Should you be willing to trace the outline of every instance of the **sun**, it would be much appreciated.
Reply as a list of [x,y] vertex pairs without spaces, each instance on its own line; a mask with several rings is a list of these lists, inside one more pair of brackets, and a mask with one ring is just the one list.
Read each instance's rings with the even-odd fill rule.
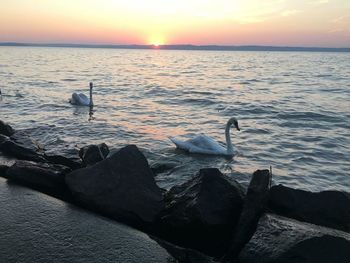
[[158,35],[154,35],[150,37],[148,42],[155,47],[158,47],[165,44],[165,40],[163,36]]

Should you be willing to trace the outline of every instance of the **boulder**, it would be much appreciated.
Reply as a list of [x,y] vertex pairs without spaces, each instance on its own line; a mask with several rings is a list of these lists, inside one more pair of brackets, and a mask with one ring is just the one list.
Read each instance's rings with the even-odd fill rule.
[[[239,256],[239,262],[243,263],[268,262],[348,262],[350,250],[350,236],[348,233],[295,220],[271,214],[265,214],[260,219],[256,231],[254,235],[241,252]],[[335,260],[319,261],[321,255],[325,255],[324,259],[333,259]],[[339,250],[336,248],[339,244]],[[339,259],[340,254],[342,259]]]
[[66,176],[66,182],[69,188],[77,200],[84,205],[90,208],[95,209],[114,218],[131,224],[138,225],[153,222],[159,212],[163,209],[164,205],[162,193],[161,189],[156,185],[153,174],[144,155],[139,150],[135,145],[130,145],[123,148],[108,158],[92,166],[76,170]]
[[325,236],[311,238],[301,242],[293,246],[293,247],[273,261],[275,263],[291,263],[296,262],[319,263],[328,263],[330,262],[345,263],[349,262],[350,256],[350,241],[340,237],[336,237],[327,235],[323,235]]
[[7,169],[7,176],[9,180],[14,181],[21,184],[26,185],[46,193],[51,194],[55,196],[59,195],[63,195],[67,190],[64,178],[66,173],[67,173],[71,170],[64,166],[48,164],[46,163],[37,163],[29,161],[17,161],[14,165]]
[[4,165],[0,164],[0,177],[8,178],[7,177],[7,171],[9,167],[6,165]]
[[350,232],[350,194],[348,193],[337,191],[325,191],[317,193],[294,189],[280,185],[276,186],[273,186],[270,191],[269,203],[269,207],[271,211],[277,214],[303,221],[325,226],[345,231]]
[[162,212],[157,223],[158,231],[158,235],[178,245],[186,247],[193,248],[213,256],[221,255],[227,248],[227,244],[231,237],[231,232],[239,217],[243,204],[244,192],[240,185],[234,180],[224,175],[217,169],[212,168],[210,169],[201,169],[198,175],[182,185],[173,187],[166,195],[166,207]]
[[9,155],[17,158],[21,160],[26,160],[38,162],[45,162],[45,158],[44,157],[33,150],[25,147],[25,146],[18,144],[12,140],[8,137],[3,135],[0,135],[0,151],[7,155]]
[[153,239],[157,241],[157,243],[165,249],[168,250],[166,251],[179,262],[184,263],[213,263],[217,262],[208,256],[197,251],[192,249],[180,247],[168,242],[158,238],[152,237]]
[[74,159],[71,159],[61,155],[54,155],[46,154],[46,152],[44,156],[47,161],[51,163],[56,164],[62,165],[70,168],[73,170],[77,169],[82,167],[82,163]]
[[0,121],[0,134],[4,135],[9,136],[13,135],[15,131],[10,125],[6,123],[1,120]]
[[254,172],[254,173],[248,187],[247,194],[245,199],[243,208],[239,220],[233,233],[233,237],[226,255],[222,258],[222,262],[228,262],[226,261],[234,262],[246,243],[247,243],[254,234],[260,217],[264,211],[268,200],[269,190],[270,185],[271,181],[271,175],[269,170],[258,170]]
[[86,146],[80,149],[79,154],[79,156],[82,160],[84,165],[87,166],[95,164],[103,160],[107,157],[109,153],[109,149],[107,145],[104,143],[97,145],[92,145]]

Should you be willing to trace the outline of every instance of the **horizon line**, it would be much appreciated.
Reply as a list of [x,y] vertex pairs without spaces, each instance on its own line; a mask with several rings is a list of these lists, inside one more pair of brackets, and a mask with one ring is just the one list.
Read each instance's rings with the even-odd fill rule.
[[303,51],[326,52],[350,52],[350,47],[324,47],[310,46],[312,47],[304,46],[295,46],[281,45],[283,46],[275,45],[221,45],[213,44],[205,45],[183,44],[167,44],[163,45],[145,44],[89,44],[67,43],[41,43],[19,42],[0,42],[0,46],[34,47],[55,47],[78,48],[94,48],[127,49],[145,49],[168,50],[191,50],[224,51]]

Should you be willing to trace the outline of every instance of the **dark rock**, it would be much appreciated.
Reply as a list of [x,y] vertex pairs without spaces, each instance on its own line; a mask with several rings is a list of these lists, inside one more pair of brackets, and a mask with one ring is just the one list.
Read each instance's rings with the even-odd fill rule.
[[317,193],[294,189],[279,185],[277,186],[273,186],[270,191],[269,203],[269,207],[274,213],[299,220],[325,226],[350,232],[350,194],[348,193],[336,191],[325,191]]
[[97,145],[92,145],[86,146],[80,149],[79,154],[79,156],[82,160],[84,165],[86,166],[93,165],[103,160],[107,157],[109,153],[109,149],[107,145],[104,143]]
[[1,177],[7,178],[8,177],[7,175],[7,171],[9,167],[10,166],[0,164],[0,177]]
[[193,248],[213,256],[221,255],[227,248],[228,241],[230,240],[232,230],[237,222],[242,208],[244,195],[243,190],[239,184],[234,180],[224,175],[217,169],[202,169],[197,176],[182,185],[174,187],[166,194],[166,208],[162,212],[158,221],[159,235],[176,244],[181,246]]
[[130,224],[140,224],[153,222],[156,216],[164,207],[162,192],[157,186],[154,180],[154,176],[145,157],[134,144],[123,148],[108,158],[92,166],[76,170],[66,176],[66,182],[76,199],[86,206],[90,208],[96,209],[116,219],[121,220]]
[[[341,260],[336,261],[337,258],[336,254],[344,255],[350,253],[349,244],[350,236],[348,233],[295,220],[271,214],[266,214],[261,217],[256,231],[254,235],[241,252],[239,256],[239,262],[243,263],[268,262],[346,262]],[[333,255],[335,260],[321,261],[317,261],[318,255],[324,254],[326,259]],[[339,252],[335,250],[339,243]],[[316,237],[322,237],[320,242]],[[321,245],[327,243],[328,247]],[[327,257],[324,253],[330,253]],[[292,254],[297,257],[291,258]],[[343,249],[347,247],[347,252]],[[349,257],[344,258],[348,261]],[[308,246],[307,250],[303,249]],[[305,261],[302,259],[310,259]],[[290,261],[282,261],[284,260],[292,260]]]
[[8,124],[4,122],[1,119],[0,122],[0,134],[8,136],[11,136],[15,132],[13,128]]
[[8,155],[13,156],[19,159],[40,162],[45,162],[45,158],[41,155],[31,149],[27,148],[26,147],[16,143],[10,139],[10,138],[3,135],[0,135],[0,151]]
[[7,175],[8,179],[24,185],[30,186],[43,192],[51,194],[55,196],[58,194],[64,194],[67,189],[65,183],[64,175],[70,171],[70,169],[66,167],[58,165],[52,165],[45,163],[37,163],[29,161],[16,161],[16,163],[7,170]]
[[70,159],[64,156],[58,155],[49,155],[45,154],[44,156],[46,160],[54,164],[57,164],[66,166],[72,169],[73,170],[77,169],[82,167],[82,166],[81,162],[79,162],[73,159]]
[[229,249],[226,255],[222,258],[222,262],[228,262],[226,261],[234,262],[246,243],[247,243],[254,234],[260,217],[264,211],[268,200],[270,181],[271,183],[271,175],[269,170],[257,170],[253,175],[248,188],[242,212],[235,230],[233,236]]
[[311,238],[307,240],[301,242],[297,244],[290,249],[272,262],[277,263],[291,263],[295,262],[316,263],[327,263],[331,262],[342,263],[348,263],[350,258],[350,241],[340,237],[335,237],[327,235],[323,235],[325,236]]
[[215,263],[216,261],[206,255],[203,254],[195,250],[181,247],[175,245],[158,238],[152,237],[153,239],[157,241],[157,243],[165,249],[166,249],[168,253],[174,257],[178,262],[185,263]]
[[38,153],[43,153],[44,149],[44,146],[42,145],[36,140],[32,138],[27,130],[20,130],[22,131],[17,131],[11,136],[10,137],[11,141],[12,141],[19,145]]
[[167,251],[144,233],[112,220],[102,217],[38,192],[9,183],[0,177],[0,263],[7,263],[80,263],[173,263],[177,262]]

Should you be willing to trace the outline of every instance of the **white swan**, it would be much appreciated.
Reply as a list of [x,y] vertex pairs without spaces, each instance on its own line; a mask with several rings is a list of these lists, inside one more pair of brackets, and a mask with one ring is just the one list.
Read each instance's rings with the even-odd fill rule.
[[238,131],[241,131],[238,125],[238,121],[233,117],[228,120],[225,131],[226,141],[226,148],[221,145],[210,137],[203,134],[191,139],[184,141],[179,140],[173,137],[168,137],[178,148],[182,149],[191,153],[208,154],[215,155],[225,155],[232,156],[234,153],[230,135],[230,128],[233,124]]
[[81,93],[73,93],[71,98],[69,101],[70,103],[74,105],[89,106],[93,106],[92,94],[93,84],[92,82],[89,83],[90,87],[90,97],[88,98],[85,94]]

